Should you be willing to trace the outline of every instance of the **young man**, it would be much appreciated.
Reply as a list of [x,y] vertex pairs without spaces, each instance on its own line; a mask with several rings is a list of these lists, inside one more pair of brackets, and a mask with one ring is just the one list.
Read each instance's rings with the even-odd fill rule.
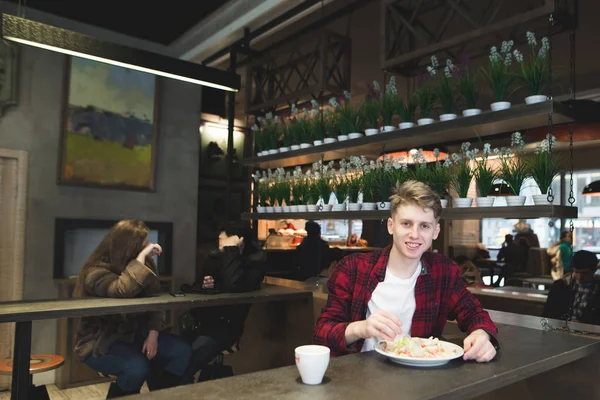
[[572,278],[569,273],[565,278],[555,281],[551,287],[544,310],[543,316],[548,318],[563,319],[567,316],[571,318],[571,320],[589,324],[600,325],[600,281],[595,281],[594,277],[598,264],[598,260],[595,254],[588,251],[582,250],[575,253],[573,257],[573,269]]
[[329,347],[332,355],[342,355],[347,353],[372,350],[378,340],[394,340],[397,335],[408,335],[416,337],[440,337],[447,320],[456,318],[461,329],[470,333],[464,341],[464,359],[485,362],[492,360],[496,354],[497,344],[497,329],[487,313],[466,287],[459,267],[443,255],[427,252],[440,230],[439,219],[442,209],[439,196],[424,183],[409,181],[396,187],[395,194],[391,196],[392,212],[388,222],[388,231],[393,237],[393,244],[380,251],[352,255],[342,259],[328,281],[329,295],[328,300],[316,324],[314,342]]

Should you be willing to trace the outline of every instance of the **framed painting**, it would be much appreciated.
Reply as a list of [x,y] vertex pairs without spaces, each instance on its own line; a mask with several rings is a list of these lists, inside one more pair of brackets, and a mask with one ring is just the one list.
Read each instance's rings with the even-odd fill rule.
[[157,90],[158,78],[154,75],[76,57],[69,57],[67,61],[66,76],[67,87],[62,128],[58,180],[60,184],[121,189],[155,191],[157,142]]
[[[227,157],[228,131],[227,127],[207,122],[203,122],[200,128],[200,140],[201,146],[200,167],[199,176],[207,178],[225,178],[227,173]],[[247,170],[242,164],[245,152],[245,133],[237,127],[234,131],[233,167],[232,174],[232,178],[236,180],[245,180],[245,171]]]

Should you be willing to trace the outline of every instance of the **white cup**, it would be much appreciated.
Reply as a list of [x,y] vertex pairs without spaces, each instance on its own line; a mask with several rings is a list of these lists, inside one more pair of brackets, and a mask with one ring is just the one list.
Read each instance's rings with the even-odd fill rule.
[[309,385],[317,385],[321,383],[328,366],[330,358],[330,350],[328,347],[317,345],[306,345],[295,348],[295,361],[303,383]]

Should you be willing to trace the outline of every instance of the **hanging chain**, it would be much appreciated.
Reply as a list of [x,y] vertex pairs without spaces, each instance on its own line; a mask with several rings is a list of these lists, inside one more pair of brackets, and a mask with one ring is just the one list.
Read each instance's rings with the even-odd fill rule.
[[[569,107],[572,109],[575,98],[576,87],[575,86],[575,72],[576,74],[575,65],[575,30],[573,29],[570,34],[570,86],[571,84],[570,93],[570,97]],[[573,146],[573,127],[571,123],[569,125],[569,139],[570,161],[570,189],[568,201],[570,206],[575,205],[573,171],[574,167]],[[574,253],[573,249],[574,237],[573,238],[574,230],[574,225],[573,218],[570,218],[569,227],[571,235],[571,241],[570,248],[571,252],[570,257],[571,269],[573,266],[573,261]]]
[[[549,45],[548,54],[549,62],[548,60],[549,84],[548,83],[549,91],[549,102],[548,125],[548,130],[546,138],[548,142],[549,157],[552,157],[552,146],[553,118],[553,107],[552,84],[552,74],[553,54],[552,37],[554,22],[553,14],[550,14],[549,18],[548,37],[548,41]],[[547,189],[547,201],[552,205],[554,200],[554,195],[551,183]],[[551,159],[550,162],[551,165]]]
[[600,336],[600,332],[592,332],[584,330],[578,329],[574,329],[569,326],[569,317],[565,316],[564,322],[564,326],[551,326],[547,318],[542,318],[540,321],[542,328],[547,331],[560,331],[575,334],[585,335],[590,336]]
[[[324,153],[321,153],[320,158],[321,156],[321,163],[320,167],[321,179],[325,178],[324,177]],[[319,212],[323,211],[324,207],[325,199],[322,198],[321,204],[320,202],[318,209]],[[326,200],[329,201],[329,199]]]
[[[382,145],[381,156],[383,159],[383,164],[382,162],[383,167],[382,172],[382,184],[381,182],[382,187],[379,189],[383,190],[383,187],[387,185],[385,170],[386,155],[385,148],[386,146],[384,142]],[[385,209],[385,203],[383,198],[382,197],[380,204],[380,208],[381,210]],[[383,220],[380,221],[383,223]]]

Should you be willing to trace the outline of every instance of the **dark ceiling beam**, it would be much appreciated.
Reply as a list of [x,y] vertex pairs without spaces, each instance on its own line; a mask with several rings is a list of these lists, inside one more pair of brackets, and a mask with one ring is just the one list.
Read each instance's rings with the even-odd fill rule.
[[201,64],[209,64],[230,53],[232,48],[246,47],[248,49],[251,41],[261,35],[276,27],[320,2],[322,0],[306,0],[260,27],[255,30],[245,34],[243,38],[220,50],[203,60]]

